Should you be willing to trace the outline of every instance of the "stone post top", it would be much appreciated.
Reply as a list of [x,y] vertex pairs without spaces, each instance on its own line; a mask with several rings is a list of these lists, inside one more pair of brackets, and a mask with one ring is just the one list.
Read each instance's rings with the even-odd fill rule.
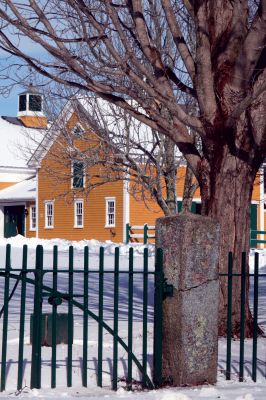
[[159,217],[161,218],[156,219],[156,224],[166,224],[164,225],[175,223],[179,220],[179,223],[191,221],[196,222],[205,222],[206,224],[210,223],[211,224],[219,224],[218,220],[208,216],[204,216],[197,214],[195,214],[190,212],[188,213],[180,213],[173,216]]

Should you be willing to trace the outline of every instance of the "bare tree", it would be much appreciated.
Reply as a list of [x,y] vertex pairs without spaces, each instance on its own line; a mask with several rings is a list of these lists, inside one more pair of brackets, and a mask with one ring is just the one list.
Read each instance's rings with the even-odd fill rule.
[[[47,133],[45,130],[43,139],[32,137],[31,132],[25,130],[28,146],[24,147],[24,157],[29,160],[29,165],[38,165],[40,161],[40,153],[45,152],[48,161],[41,166],[49,176],[55,186],[63,182],[68,182],[72,177],[73,171],[70,167],[73,161],[80,161],[84,167],[85,185],[84,191],[86,195],[92,190],[102,185],[119,180],[128,181],[128,192],[137,199],[142,201],[151,209],[154,200],[165,215],[174,215],[177,211],[176,187],[177,183],[177,170],[180,165],[185,165],[182,155],[171,139],[151,129],[128,114],[122,109],[101,99],[94,97],[72,97],[65,91],[60,90],[61,96],[69,101],[57,116],[58,106],[52,102],[52,96],[48,96],[48,113],[54,122]],[[193,195],[198,185],[191,181],[187,181],[186,188],[186,195],[192,201]],[[59,195],[72,202],[73,191],[67,189]],[[183,209],[190,210],[191,203]],[[50,146],[53,141],[57,142],[56,146]],[[32,155],[32,148],[37,149]]]
[[[141,122],[173,140],[185,157],[200,185],[203,214],[216,218],[221,223],[220,272],[226,272],[228,251],[234,251],[235,270],[239,270],[240,252],[249,250],[249,210],[253,183],[257,172],[266,154],[265,79],[266,0],[173,0],[142,1],[138,0],[74,0],[37,2],[32,0],[15,3],[11,0],[0,1],[0,16],[1,20],[0,47],[21,62],[17,73],[23,73],[22,65],[29,65],[43,77],[44,82],[53,81],[96,94],[100,97],[120,107]],[[221,286],[220,333],[225,331],[227,285],[222,281]],[[198,113],[188,112],[180,106],[180,94],[197,102]],[[21,46],[25,37],[44,51],[39,58]],[[233,333],[239,330],[239,302],[235,300],[233,314]],[[188,129],[193,129],[200,135],[202,142],[202,154],[198,151]],[[241,290],[235,279],[234,292],[237,298]],[[138,107],[127,101],[128,98],[134,100]],[[160,30],[160,45],[157,39]],[[248,314],[247,327],[251,320]]]

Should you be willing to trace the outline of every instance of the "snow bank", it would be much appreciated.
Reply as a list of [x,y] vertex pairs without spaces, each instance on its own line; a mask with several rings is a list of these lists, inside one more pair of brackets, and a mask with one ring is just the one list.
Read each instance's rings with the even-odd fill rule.
[[49,239],[26,238],[22,235],[18,235],[7,239],[0,239],[0,246],[5,247],[9,242],[13,248],[21,248],[26,244],[30,249],[34,249],[38,245],[42,245],[46,251],[52,250],[55,245],[57,245],[60,252],[67,252],[70,246],[72,245],[76,251],[83,251],[85,246],[88,246],[90,254],[98,255],[100,246],[104,247],[105,253],[107,255],[113,255],[116,247],[119,247],[121,255],[127,255],[131,246],[134,250],[134,256],[143,255],[144,249],[148,247],[148,252],[149,256],[153,256],[154,252],[155,246],[151,244],[149,245],[145,245],[136,243],[132,243],[128,245],[121,243],[115,243],[108,240],[104,242],[99,241],[94,239],[90,240],[72,241],[57,238],[53,239]]

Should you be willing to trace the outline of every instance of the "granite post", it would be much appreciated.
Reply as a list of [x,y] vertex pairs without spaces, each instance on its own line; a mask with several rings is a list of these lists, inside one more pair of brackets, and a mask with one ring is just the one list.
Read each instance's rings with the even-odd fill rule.
[[193,385],[198,385],[206,383],[215,384],[217,377],[218,341],[218,313],[219,291],[218,261],[219,249],[219,237],[220,231],[219,224],[211,218],[189,213],[158,219],[156,223],[156,247],[164,250],[164,272],[168,284],[174,285],[173,297],[166,297],[163,303],[163,351],[162,368],[163,382],[174,386]]

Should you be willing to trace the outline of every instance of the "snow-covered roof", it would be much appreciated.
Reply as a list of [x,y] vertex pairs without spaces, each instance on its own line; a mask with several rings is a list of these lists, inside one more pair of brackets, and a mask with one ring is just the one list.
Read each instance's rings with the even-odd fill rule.
[[[139,148],[139,144],[148,151],[154,148],[154,143],[158,140],[154,135],[150,127],[127,114],[123,109],[99,97],[75,97],[67,102],[64,108],[56,121],[54,121],[33,155],[29,160],[28,165],[36,168],[60,133],[60,129],[64,130],[73,112],[77,112],[81,119],[81,124],[85,116],[86,126],[90,126],[93,131],[96,132],[101,130],[109,133],[110,137],[121,152],[129,151],[132,156],[136,156],[143,153]],[[146,113],[136,102],[132,102],[134,108],[141,113]],[[182,155],[176,147],[176,157],[181,159]]]
[[1,139],[0,154],[0,165],[3,167],[27,167],[27,161],[37,146],[37,144],[40,140],[43,135],[43,131],[39,129],[28,128],[18,123],[18,119],[15,124],[10,118],[0,117],[0,135]]
[[6,202],[10,201],[14,202],[19,201],[24,201],[35,200],[36,198],[36,178],[35,176],[33,177],[25,180],[11,186],[0,191],[0,203],[2,202]]

